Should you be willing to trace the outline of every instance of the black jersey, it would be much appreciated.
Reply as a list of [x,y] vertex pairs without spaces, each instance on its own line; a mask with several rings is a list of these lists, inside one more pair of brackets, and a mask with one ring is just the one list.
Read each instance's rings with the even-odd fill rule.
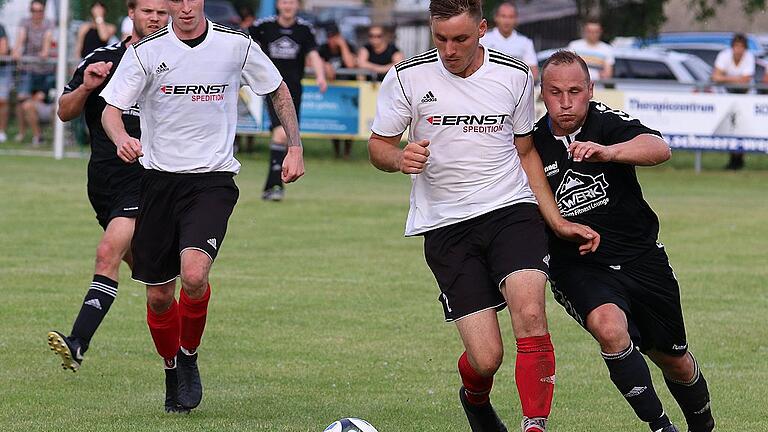
[[658,218],[643,197],[634,166],[620,163],[574,162],[567,151],[568,144],[575,141],[591,141],[605,146],[625,142],[641,134],[653,134],[661,137],[659,132],[646,127],[637,120],[620,111],[613,110],[601,103],[591,102],[584,125],[578,130],[567,137],[556,137],[551,132],[548,114],[541,118],[534,127],[534,138],[535,146],[541,157],[545,172],[561,214],[570,221],[588,225],[600,234],[601,242],[596,252],[581,257],[578,252],[578,245],[550,235],[550,249],[553,269],[564,260],[576,260],[611,265],[620,265],[640,256],[656,245],[659,227]]
[[[368,44],[364,45],[369,54],[368,61],[371,63],[379,65],[385,65],[393,63],[394,54],[400,51],[398,47],[392,43],[389,43],[384,51],[380,53],[376,53],[372,45]],[[385,74],[377,74],[376,77],[377,81],[383,81]],[[370,75],[367,79],[370,80]]]
[[248,29],[251,37],[260,45],[262,49],[273,62],[289,87],[300,85],[300,81],[304,77],[305,59],[310,52],[317,49],[317,45],[313,28],[307,21],[298,17],[291,27],[282,27],[278,22],[277,17],[272,16],[258,21]]
[[[107,104],[100,94],[111,78],[126,50],[125,41],[98,48],[85,57],[78,66],[70,82],[65,86],[64,95],[75,90],[84,83],[84,71],[90,64],[100,62],[113,62],[111,72],[100,86],[90,93],[84,107],[85,120],[90,132],[91,160],[97,162],[108,160],[119,160],[116,147],[106,134],[101,122],[102,113]],[[123,112],[122,118],[126,131],[131,137],[140,138],[140,131],[139,108],[137,104]]]

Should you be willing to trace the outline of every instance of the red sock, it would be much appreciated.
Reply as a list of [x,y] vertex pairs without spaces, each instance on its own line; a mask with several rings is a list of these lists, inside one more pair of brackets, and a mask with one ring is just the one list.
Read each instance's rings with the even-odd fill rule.
[[207,313],[207,309],[211,291],[209,284],[202,298],[197,299],[193,299],[187,296],[182,288],[180,295],[180,309],[181,327],[180,340],[181,346],[190,351],[196,350],[199,345],[205,328]]
[[536,336],[517,339],[517,353],[515,373],[515,378],[521,402],[523,415],[530,418],[537,417],[549,417],[554,390],[555,374],[555,361],[554,350],[549,333],[542,336]]
[[179,308],[175,297],[170,308],[166,311],[158,314],[152,311],[147,304],[147,321],[151,335],[156,347],[157,352],[165,359],[174,359],[179,348],[179,336],[180,332],[179,317]]
[[462,382],[466,392],[467,401],[474,405],[481,405],[489,402],[489,396],[493,383],[493,377],[484,377],[477,373],[470,363],[466,351],[460,357],[458,363],[458,367]]

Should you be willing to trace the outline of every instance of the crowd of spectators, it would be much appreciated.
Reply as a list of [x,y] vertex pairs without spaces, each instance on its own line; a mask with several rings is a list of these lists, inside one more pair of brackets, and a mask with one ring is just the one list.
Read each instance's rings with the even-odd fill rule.
[[[17,131],[15,141],[37,147],[42,143],[41,123],[50,121],[54,112],[55,58],[54,24],[45,17],[45,0],[30,0],[29,15],[20,21],[15,35],[9,35],[0,23],[0,143],[8,140],[8,127],[12,106]],[[326,37],[316,50],[323,60],[324,74],[328,81],[343,80],[381,81],[391,67],[404,59],[404,53],[396,46],[394,28],[374,24],[358,35],[360,43],[345,37],[335,23],[324,23],[318,30]],[[493,12],[493,24],[481,41],[482,45],[508,54],[525,62],[538,80],[538,62],[533,41],[517,30],[520,17],[515,2],[501,2]],[[717,57],[711,78],[712,82],[729,86],[728,91],[734,93],[745,93],[755,78],[756,57],[747,49],[747,38],[742,34],[736,34],[730,48],[723,50]],[[78,28],[73,57],[83,58],[95,49],[129,36],[133,23],[126,16],[118,26],[106,21],[107,8],[101,0],[95,0],[90,6],[88,19]],[[611,79],[613,75],[614,58],[613,47],[603,40],[603,29],[598,19],[587,19],[582,26],[582,38],[570,42],[566,48],[582,56],[589,67],[591,78],[596,81]],[[350,158],[352,139],[332,139],[335,157]],[[240,27],[246,34],[257,18],[250,7],[244,6],[237,11],[241,18]],[[737,169],[743,166],[743,154],[733,153],[728,168]]]

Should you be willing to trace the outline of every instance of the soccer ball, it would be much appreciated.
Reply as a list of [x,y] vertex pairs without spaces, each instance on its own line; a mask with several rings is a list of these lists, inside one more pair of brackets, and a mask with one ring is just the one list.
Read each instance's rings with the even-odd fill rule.
[[356,418],[344,418],[334,422],[325,429],[324,432],[379,432],[374,427],[364,420]]

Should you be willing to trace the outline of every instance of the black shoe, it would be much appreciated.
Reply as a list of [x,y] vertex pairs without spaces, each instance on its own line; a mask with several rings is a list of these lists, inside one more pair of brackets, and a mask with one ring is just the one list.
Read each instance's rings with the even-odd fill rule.
[[196,407],[200,404],[202,397],[202,386],[197,363],[197,352],[191,355],[186,355],[180,348],[177,354],[177,367],[178,387],[177,400],[181,406],[188,409],[192,409]]
[[508,432],[507,428],[499,418],[493,408],[490,402],[482,405],[474,405],[469,403],[466,398],[465,388],[461,387],[459,391],[459,397],[471,428],[472,432]]
[[656,431],[654,432],[679,432],[679,430],[675,425],[671,424],[670,425]]
[[63,370],[69,369],[75,372],[79,369],[83,360],[83,353],[82,346],[78,343],[76,339],[70,338],[57,331],[50,331],[48,334],[48,344],[51,350],[53,351],[61,357]]
[[190,412],[190,410],[181,406],[178,402],[177,397],[178,386],[177,369],[173,368],[174,369],[165,369],[165,384],[166,388],[165,407],[165,413],[181,413],[185,414]]

